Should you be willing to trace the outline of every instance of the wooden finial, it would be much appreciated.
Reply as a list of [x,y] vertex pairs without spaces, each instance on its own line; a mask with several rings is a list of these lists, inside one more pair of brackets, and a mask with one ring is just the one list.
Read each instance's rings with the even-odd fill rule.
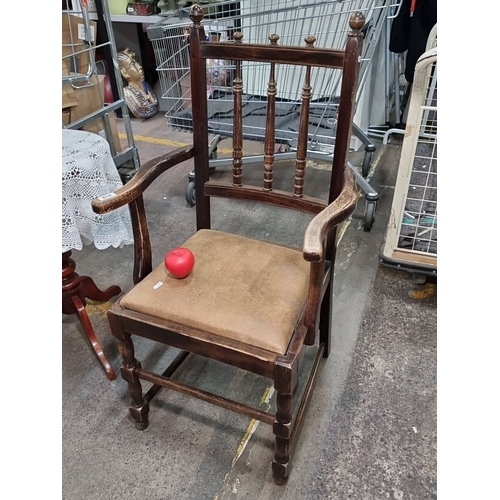
[[271,44],[276,45],[280,37],[276,34],[271,34],[269,37]]
[[306,46],[309,48],[311,48],[313,47],[316,40],[316,37],[309,35],[303,40],[306,42]]
[[350,16],[349,23],[350,28],[355,31],[359,31],[362,29],[365,24],[365,19],[364,15],[360,12],[355,12]]
[[190,10],[189,16],[192,21],[194,25],[194,26],[199,27],[202,20],[204,16],[204,12],[201,6],[197,4],[193,4]]
[[243,38],[243,34],[240,32],[235,32],[233,36],[233,38],[237,43],[241,42]]

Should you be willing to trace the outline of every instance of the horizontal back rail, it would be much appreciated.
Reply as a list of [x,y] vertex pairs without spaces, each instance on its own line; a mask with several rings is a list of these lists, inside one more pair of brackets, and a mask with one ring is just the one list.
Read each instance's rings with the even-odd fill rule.
[[339,69],[343,68],[345,52],[341,50],[301,47],[296,47],[280,46],[278,51],[275,45],[253,44],[238,44],[230,42],[217,42],[217,44],[206,42],[201,42],[201,58],[206,59],[218,59],[238,61],[272,62],[278,64],[287,64],[304,66],[304,58],[310,66]]
[[213,196],[264,203],[285,208],[289,208],[309,214],[316,215],[327,206],[326,201],[318,198],[308,196],[296,197],[290,194],[290,192],[277,190],[275,189],[271,192],[265,190],[261,187],[249,185],[234,186],[228,183],[213,181],[208,181],[205,185],[204,194],[207,196]]

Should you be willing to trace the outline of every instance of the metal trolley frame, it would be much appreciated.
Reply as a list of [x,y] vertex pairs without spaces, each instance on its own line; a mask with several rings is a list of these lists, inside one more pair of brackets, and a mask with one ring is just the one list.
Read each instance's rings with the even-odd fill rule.
[[[70,32],[70,37],[73,43],[69,45],[63,45],[63,64],[70,70],[62,78],[62,85],[69,88],[80,89],[86,87],[95,87],[99,94],[102,90],[97,83],[98,65],[95,57],[97,49],[102,49],[106,56],[110,70],[109,76],[114,88],[114,101],[103,105],[101,109],[96,110],[62,127],[72,129],[80,129],[85,126],[101,122],[103,127],[103,133],[109,144],[113,159],[123,181],[128,181],[140,167],[138,152],[135,143],[127,105],[124,98],[122,78],[118,65],[117,52],[108,4],[107,0],[95,0],[98,17],[98,29],[101,33],[101,43],[93,44],[93,34],[90,21],[88,0],[72,0],[69,7],[62,12],[63,16],[78,16],[81,20],[81,32],[71,33],[71,23],[67,22]],[[121,151],[117,151],[112,136],[110,117],[111,113],[116,113],[122,118],[127,138],[127,144]],[[79,68],[79,72],[73,72],[74,63],[80,59],[88,61],[87,67]],[[104,96],[100,95],[103,103]]]
[[[205,11],[204,25],[207,39],[230,40],[236,31],[241,31],[247,43],[269,43],[269,35],[276,34],[280,35],[279,43],[302,46],[307,35],[315,35],[315,47],[343,47],[349,30],[348,20],[352,12],[361,11],[367,18],[356,100],[358,101],[364,89],[373,56],[386,29],[386,24],[401,3],[395,0],[276,0],[270,7],[266,1],[226,1],[203,6]],[[167,123],[175,129],[192,130],[188,42],[186,29],[190,24],[187,8],[173,13],[157,24],[148,27],[147,32],[154,49],[162,95],[165,103]],[[330,72],[326,69],[313,75],[314,114],[309,123],[308,158],[331,161],[336,120],[337,96],[340,92],[341,77],[339,72]],[[213,136],[210,146],[211,163],[210,167],[212,174],[217,166],[228,165],[231,159],[217,159],[217,145],[223,139],[231,136],[231,127],[226,118],[232,110],[232,62],[207,61],[207,95],[215,110],[209,121],[209,128]],[[264,136],[265,120],[259,120],[267,99],[268,72],[262,63],[246,63],[243,69],[244,92],[249,111],[243,120],[245,139],[259,141]],[[353,123],[353,135],[364,145],[365,153],[361,168],[348,164],[355,174],[358,186],[366,195],[365,229],[369,230],[374,222],[376,206],[379,195],[364,178],[369,174],[376,147],[360,127]],[[296,106],[300,106],[302,77],[292,65],[280,69],[286,73],[286,87],[278,89],[277,99],[283,103],[283,117],[293,114]],[[276,122],[277,159],[294,159],[294,141],[298,131],[290,120],[284,119]],[[195,205],[194,186],[194,171],[188,177],[186,200],[191,205]],[[245,164],[262,162],[263,155],[244,156]]]
[[387,266],[399,268],[422,276],[437,275],[437,46],[423,53],[416,65],[405,132],[389,222],[384,243],[382,249],[381,262]]

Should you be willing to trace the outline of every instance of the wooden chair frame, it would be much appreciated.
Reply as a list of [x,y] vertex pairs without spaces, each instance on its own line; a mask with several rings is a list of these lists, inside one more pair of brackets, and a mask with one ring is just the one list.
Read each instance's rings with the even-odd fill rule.
[[[151,245],[144,207],[143,193],[152,182],[172,167],[194,157],[195,171],[197,230],[210,228],[210,197],[215,196],[265,202],[272,205],[294,209],[314,215],[304,237],[303,256],[310,264],[309,293],[304,309],[285,354],[281,355],[149,316],[123,308],[119,301],[107,312],[112,333],[118,340],[123,361],[119,372],[128,384],[131,400],[130,413],[141,431],[148,426],[149,403],[163,386],[237,412],[271,425],[275,436],[275,452],[272,467],[275,483],[284,484],[288,476],[290,461],[313,389],[321,359],[328,356],[330,349],[331,304],[338,225],[354,211],[357,199],[354,177],[346,165],[350,138],[364,19],[361,13],[352,14],[345,50],[313,48],[314,37],[306,37],[306,48],[277,46],[279,36],[271,35],[269,45],[244,44],[240,32],[234,35],[234,42],[206,42],[202,24],[203,10],[195,4],[191,10],[190,48],[192,108],[197,115],[193,132],[193,145],[178,149],[143,165],[129,182],[110,198],[93,200],[94,212],[105,213],[127,204],[130,208],[135,236],[134,283],[138,283],[152,271]],[[311,66],[343,69],[343,74],[329,196],[327,201],[304,195],[303,188],[306,154],[308,105],[311,98],[309,79]],[[281,63],[306,65],[306,80],[302,94],[301,137],[297,153],[294,193],[273,190],[274,100],[276,89],[274,66]],[[190,386],[171,377],[190,352],[241,368],[273,380],[277,396],[275,413],[266,412]],[[207,121],[207,99],[205,83],[206,61],[210,58],[235,61],[234,94],[233,183],[229,184],[209,180],[209,151]],[[260,189],[242,184],[241,96],[242,92],[241,63],[245,60],[270,62],[271,71],[268,90],[269,103],[267,119],[264,168],[264,187]],[[181,353],[161,375],[143,368],[135,356],[132,337],[136,335],[181,349]],[[305,345],[317,345],[318,349],[302,398],[294,412],[292,405]],[[152,383],[150,390],[143,394],[141,380]]]

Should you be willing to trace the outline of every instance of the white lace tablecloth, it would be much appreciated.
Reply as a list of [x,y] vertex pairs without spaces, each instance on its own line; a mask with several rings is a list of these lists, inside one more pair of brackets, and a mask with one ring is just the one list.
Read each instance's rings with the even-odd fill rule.
[[126,206],[107,214],[101,215],[94,213],[91,206],[91,202],[94,198],[105,197],[123,185],[111,154],[108,142],[98,135],[90,132],[62,129],[62,253],[72,249],[81,250],[84,245],[93,243],[97,249],[105,249],[111,246],[116,248],[133,243],[132,227],[128,207]]

